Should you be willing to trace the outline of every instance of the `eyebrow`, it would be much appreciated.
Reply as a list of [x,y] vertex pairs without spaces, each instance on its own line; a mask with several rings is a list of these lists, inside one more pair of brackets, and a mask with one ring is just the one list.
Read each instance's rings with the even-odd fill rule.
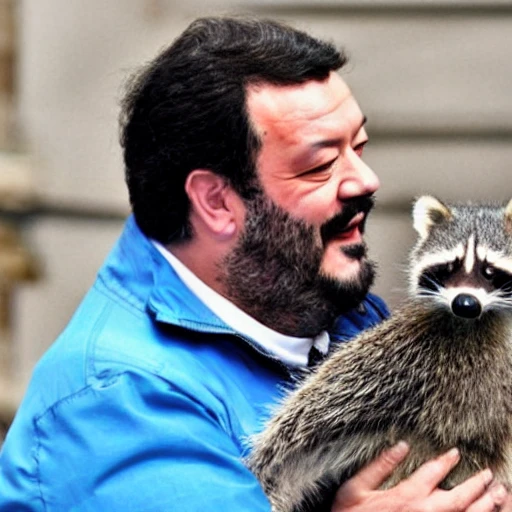
[[[328,139],[316,142],[312,145],[312,149],[322,149],[320,148],[339,146],[343,139],[337,138],[334,139]],[[367,116],[363,116],[362,121],[357,131],[361,130],[361,129],[367,122]]]

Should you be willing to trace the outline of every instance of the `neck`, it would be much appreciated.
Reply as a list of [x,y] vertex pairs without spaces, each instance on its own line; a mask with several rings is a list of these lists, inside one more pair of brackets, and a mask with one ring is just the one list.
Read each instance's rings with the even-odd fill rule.
[[219,268],[225,252],[214,246],[202,247],[201,243],[194,239],[189,241],[170,244],[165,247],[178,259],[192,272],[207,285],[218,293],[229,299],[222,281],[219,277]]

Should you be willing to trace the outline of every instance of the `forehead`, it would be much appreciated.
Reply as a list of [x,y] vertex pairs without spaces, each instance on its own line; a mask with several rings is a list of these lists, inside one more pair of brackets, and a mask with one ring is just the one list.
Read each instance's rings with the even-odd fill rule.
[[287,86],[268,84],[249,85],[247,92],[247,106],[250,120],[256,132],[263,139],[273,135],[284,140],[291,140],[296,137],[321,136],[319,132],[332,130],[336,132],[350,131],[354,125],[360,126],[362,116],[361,112],[349,88],[337,73],[332,72],[327,79],[320,81],[313,80],[300,84]]

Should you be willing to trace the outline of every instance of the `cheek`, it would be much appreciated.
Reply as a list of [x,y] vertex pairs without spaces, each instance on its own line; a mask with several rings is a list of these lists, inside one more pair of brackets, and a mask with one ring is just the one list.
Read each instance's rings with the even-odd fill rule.
[[309,224],[314,226],[319,230],[321,226],[340,212],[341,206],[334,196],[327,191],[323,191],[313,194],[306,194],[302,196],[294,196],[290,195],[286,200],[288,206],[284,206],[295,218],[303,220]]
[[265,194],[277,205],[285,210],[296,219],[301,219],[314,226],[320,226],[339,212],[341,208],[337,193],[338,187],[334,180],[324,183],[318,183],[313,181],[301,180],[290,180],[286,182],[266,183],[264,187]]

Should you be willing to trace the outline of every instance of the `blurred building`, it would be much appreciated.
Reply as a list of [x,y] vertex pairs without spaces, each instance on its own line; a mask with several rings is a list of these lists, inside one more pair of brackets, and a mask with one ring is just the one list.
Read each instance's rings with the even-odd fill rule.
[[382,179],[378,207],[369,224],[368,234],[374,258],[381,264],[377,289],[393,306],[406,294],[405,266],[408,251],[414,239],[408,214],[413,196],[433,192],[446,200],[508,200],[512,195],[510,180],[512,121],[512,2],[507,0],[239,0],[238,4],[227,0],[0,0],[0,418],[12,415],[36,361],[63,328],[95,276],[96,271],[118,234],[129,210],[118,141],[117,114],[124,80],[139,66],[170,42],[194,17],[210,14],[253,14],[281,19],[345,47],[352,59],[343,73],[367,116],[371,141],[365,158]]

